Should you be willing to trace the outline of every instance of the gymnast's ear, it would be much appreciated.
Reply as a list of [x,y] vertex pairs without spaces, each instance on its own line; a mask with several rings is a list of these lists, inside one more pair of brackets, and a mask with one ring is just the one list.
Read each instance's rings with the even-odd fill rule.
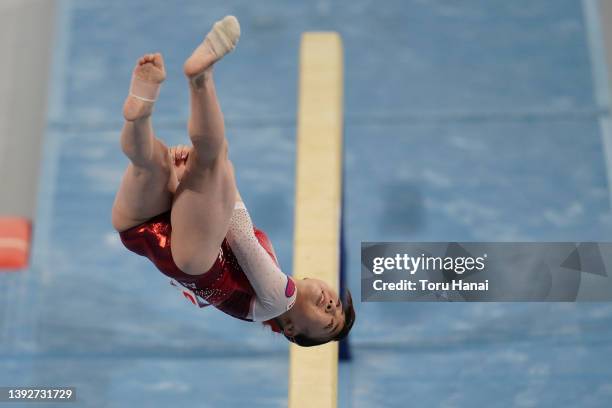
[[282,329],[285,336],[293,337],[297,334],[296,331],[294,324],[291,322],[289,321],[284,324]]

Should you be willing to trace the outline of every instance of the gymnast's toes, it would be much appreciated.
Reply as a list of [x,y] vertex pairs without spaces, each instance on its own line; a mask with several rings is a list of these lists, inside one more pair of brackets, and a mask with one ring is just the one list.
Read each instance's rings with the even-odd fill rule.
[[227,16],[221,20],[216,22],[203,41],[194,51],[184,64],[184,69],[185,75],[189,78],[193,78],[198,76],[203,73],[226,54],[230,52],[235,48],[240,36],[240,26],[235,16]]
[[[154,99],[149,99],[136,96],[140,92],[146,91],[153,94],[166,77],[164,62],[161,54],[156,53],[154,54],[146,54],[138,60],[133,72],[132,83],[129,94],[125,102],[123,111],[125,119],[129,121],[133,121],[145,117],[150,116],[152,112]],[[136,92],[134,92],[135,87],[138,87]]]

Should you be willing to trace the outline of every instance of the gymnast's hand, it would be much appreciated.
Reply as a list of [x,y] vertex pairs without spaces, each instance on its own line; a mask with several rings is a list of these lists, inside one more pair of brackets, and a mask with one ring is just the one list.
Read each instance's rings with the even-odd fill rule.
[[169,148],[169,153],[171,158],[174,165],[175,172],[177,176],[179,182],[180,182],[185,169],[187,160],[192,147],[183,145],[178,145]]

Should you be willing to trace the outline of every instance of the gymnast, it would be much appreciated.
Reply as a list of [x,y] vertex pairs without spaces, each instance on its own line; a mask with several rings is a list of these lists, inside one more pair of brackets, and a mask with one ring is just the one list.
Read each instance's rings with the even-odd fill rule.
[[348,335],[355,318],[351,295],[347,290],[343,300],[325,281],[307,278],[296,280],[281,271],[272,246],[265,233],[255,227],[237,189],[233,166],[228,157],[228,142],[225,136],[223,117],[216,94],[213,78],[213,65],[236,47],[240,34],[240,27],[236,17],[228,16],[215,23],[203,41],[186,61],[183,67],[190,89],[190,112],[188,130],[191,146],[168,147],[154,135],[151,119],[153,108],[166,74],[161,54],[147,54],[139,59],[133,72],[130,88],[123,110],[125,121],[121,135],[121,149],[130,161],[124,174],[112,208],[112,223],[126,248],[149,259],[191,302],[200,307],[212,305],[232,317],[253,322],[261,322],[294,343],[306,347],[340,340]]

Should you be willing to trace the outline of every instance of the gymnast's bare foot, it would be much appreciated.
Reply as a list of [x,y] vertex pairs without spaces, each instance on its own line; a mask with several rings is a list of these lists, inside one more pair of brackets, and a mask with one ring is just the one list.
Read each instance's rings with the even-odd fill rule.
[[223,19],[216,22],[201,44],[194,50],[192,54],[186,61],[184,65],[184,71],[186,76],[191,80],[197,79],[199,76],[208,72],[214,63],[219,60],[226,54],[234,49],[240,36],[240,26],[237,19],[233,16],[227,16]]
[[[139,59],[133,72],[134,79],[142,82],[145,86],[149,86],[153,88],[160,85],[165,79],[166,75],[163,59],[160,53],[154,54],[147,54]],[[127,121],[134,121],[143,118],[149,117],[152,113],[154,101],[136,97],[131,94],[125,100],[123,111],[124,116]]]

